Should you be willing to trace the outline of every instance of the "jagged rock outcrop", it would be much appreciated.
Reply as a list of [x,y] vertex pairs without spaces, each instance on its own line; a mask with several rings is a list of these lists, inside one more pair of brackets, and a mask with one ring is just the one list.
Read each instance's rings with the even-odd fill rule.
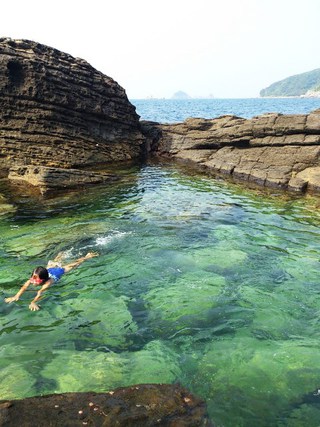
[[87,167],[112,161],[121,161],[140,157],[144,139],[140,130],[139,119],[134,107],[128,100],[124,90],[111,78],[96,70],[85,61],[54,49],[31,41],[0,38],[0,168],[2,172],[16,165],[36,165],[62,168]]
[[191,162],[213,173],[229,175],[237,179],[254,183],[264,186],[299,191],[311,190],[320,192],[320,109],[308,114],[286,115],[275,113],[269,113],[249,119],[240,118],[235,116],[224,116],[213,119],[188,119],[182,123],[172,124],[162,124],[151,122],[143,122],[142,128],[147,138],[150,149],[157,155]]
[[146,427],[163,426],[172,427],[176,426],[213,427],[208,418],[204,402],[177,385],[157,384],[150,385],[138,385],[125,388],[120,388],[110,393],[69,393],[27,398],[22,400],[6,401],[0,401],[0,427],[25,427],[29,426],[44,427],[72,427],[88,425],[89,426],[118,427]]

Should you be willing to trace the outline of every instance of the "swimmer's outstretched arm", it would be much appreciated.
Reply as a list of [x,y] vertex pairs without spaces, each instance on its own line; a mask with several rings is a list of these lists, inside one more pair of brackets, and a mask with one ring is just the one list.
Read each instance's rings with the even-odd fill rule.
[[15,295],[11,297],[5,298],[5,302],[7,303],[11,303],[15,301],[19,300],[20,296],[26,291],[29,286],[32,280],[28,279],[16,294],[17,295]]
[[29,305],[29,309],[32,311],[37,311],[41,308],[35,303],[41,298],[42,293],[54,282],[52,279],[48,279],[50,280],[47,280],[37,293],[35,297],[31,302]]

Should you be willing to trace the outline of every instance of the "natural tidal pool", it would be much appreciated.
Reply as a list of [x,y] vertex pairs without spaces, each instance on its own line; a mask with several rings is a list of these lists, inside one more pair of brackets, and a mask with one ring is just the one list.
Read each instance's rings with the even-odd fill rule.
[[[320,284],[319,276],[320,258],[320,199],[279,193],[266,193],[185,171],[171,164],[150,164],[121,171],[121,180],[106,186],[44,200],[27,197],[16,199],[0,218],[0,293],[1,297],[0,362],[0,399],[13,399],[36,395],[77,391],[108,391],[117,387],[140,383],[180,383],[205,400],[211,417],[218,426],[299,426],[318,427],[320,418]],[[91,251],[98,251],[100,256],[87,261],[48,290],[41,302],[41,311],[31,312],[27,307],[35,292],[27,291],[17,303],[5,304],[4,298],[15,294],[35,266],[44,264],[62,250],[67,261]],[[3,187],[4,196],[11,198]]]

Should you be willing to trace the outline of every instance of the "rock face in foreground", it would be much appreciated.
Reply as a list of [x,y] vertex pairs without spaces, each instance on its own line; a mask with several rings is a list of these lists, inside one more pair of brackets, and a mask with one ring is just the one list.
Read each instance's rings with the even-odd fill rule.
[[24,427],[28,426],[47,427],[99,426],[108,427],[152,427],[157,426],[184,427],[208,427],[213,425],[209,422],[204,404],[201,400],[195,397],[186,390],[176,385],[163,385],[139,385],[125,388],[121,388],[109,393],[70,393],[29,398],[13,401],[0,401],[0,427]]
[[53,167],[84,167],[114,161],[121,161],[140,157],[144,138],[140,131],[139,118],[134,107],[128,100],[124,90],[112,79],[97,71],[85,61],[32,41],[0,38],[0,167],[2,171],[16,165],[39,165]]
[[320,109],[309,114],[303,115],[285,115],[274,113],[266,114],[249,119],[240,118],[235,116],[224,116],[214,119],[188,119],[182,123],[174,124],[161,124],[150,122],[143,122],[142,126],[150,148],[156,155],[192,162],[213,173],[229,175],[237,179],[258,184],[262,186],[301,191],[307,190],[320,192]]

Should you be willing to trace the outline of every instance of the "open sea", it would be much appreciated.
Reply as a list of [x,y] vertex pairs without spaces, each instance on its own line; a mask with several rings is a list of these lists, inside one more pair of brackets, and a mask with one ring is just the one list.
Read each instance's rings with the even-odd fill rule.
[[[262,190],[251,190],[242,185],[219,180],[171,163],[151,162],[115,169],[120,181],[82,191],[67,193],[53,198],[19,197],[11,192],[3,180],[0,184],[0,399],[18,399],[30,396],[79,391],[107,392],[115,388],[140,383],[180,383],[205,401],[211,418],[217,427],[320,427],[320,197]],[[320,107],[320,99],[286,99],[186,100],[132,100],[142,119],[169,122],[181,121],[188,117],[216,117],[226,113],[248,118],[265,112],[306,113]],[[66,275],[45,293],[38,312],[30,312],[28,305],[35,295],[35,289],[27,290],[17,302],[6,304],[3,299],[15,294],[37,265],[44,265],[61,250],[66,263],[90,251],[97,251],[99,256],[87,261]]]
[[164,123],[172,123],[182,121],[189,117],[214,118],[223,115],[234,115],[239,117],[248,118],[265,113],[276,112],[286,114],[305,114],[316,109],[320,108],[320,98],[246,98],[244,99],[191,99],[183,100],[163,99],[131,100],[132,104],[136,106],[137,113],[141,116],[141,120],[149,120]]

